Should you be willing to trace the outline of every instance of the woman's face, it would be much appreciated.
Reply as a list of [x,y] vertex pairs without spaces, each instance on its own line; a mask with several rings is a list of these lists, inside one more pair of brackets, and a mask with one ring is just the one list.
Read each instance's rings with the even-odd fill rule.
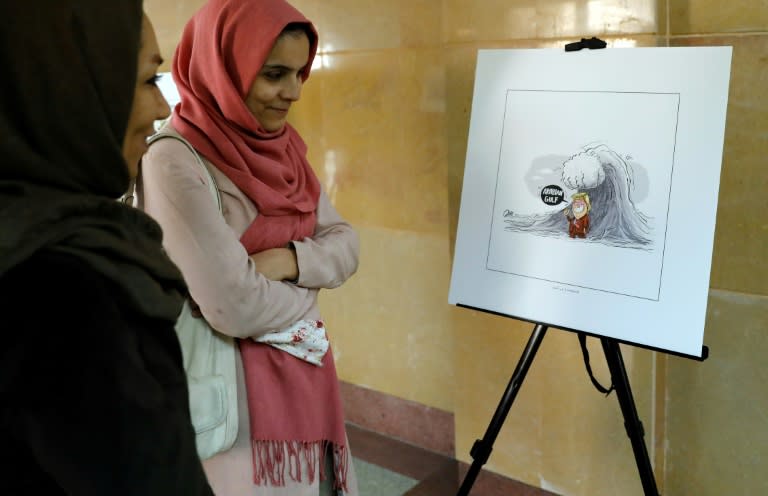
[[167,118],[170,111],[169,107],[157,85],[157,70],[163,61],[160,54],[154,30],[146,14],[143,20],[141,40],[141,46],[138,57],[138,71],[132,107],[128,122],[122,150],[131,178],[135,178],[137,174],[139,161],[147,149],[146,139],[154,133],[154,124],[155,120]]
[[246,105],[265,131],[270,132],[279,131],[285,124],[288,112],[292,103],[299,100],[302,87],[302,73],[308,62],[310,45],[307,35],[302,32],[288,32],[278,38],[265,63],[256,77],[245,100]]

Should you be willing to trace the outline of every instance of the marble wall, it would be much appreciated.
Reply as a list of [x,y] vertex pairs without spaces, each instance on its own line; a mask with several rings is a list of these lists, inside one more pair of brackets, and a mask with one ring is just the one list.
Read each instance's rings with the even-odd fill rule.
[[708,0],[667,0],[659,10],[670,46],[733,45],[733,56],[724,152],[705,339],[711,350],[711,358],[700,364],[672,357],[668,358],[665,411],[667,422],[665,445],[667,449],[665,472],[666,494],[747,495],[768,493],[768,479],[761,474],[768,463],[768,397],[765,386],[768,373],[761,364],[768,350],[768,267],[765,256],[768,245],[768,200],[762,192],[768,191],[768,177],[764,164],[768,146],[768,99],[765,91],[768,86],[768,2],[746,0],[724,3]]

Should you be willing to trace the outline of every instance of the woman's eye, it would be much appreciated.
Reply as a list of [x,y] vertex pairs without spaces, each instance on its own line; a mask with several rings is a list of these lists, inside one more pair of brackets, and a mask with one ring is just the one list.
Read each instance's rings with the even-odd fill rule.
[[147,84],[149,84],[156,87],[161,78],[161,76],[157,74],[156,74],[146,81]]
[[274,81],[279,80],[282,76],[283,75],[281,71],[271,71],[264,73],[264,75],[267,79]]

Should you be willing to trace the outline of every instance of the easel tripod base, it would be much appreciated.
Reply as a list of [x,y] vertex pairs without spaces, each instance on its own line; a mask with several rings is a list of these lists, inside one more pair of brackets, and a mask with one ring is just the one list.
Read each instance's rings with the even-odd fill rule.
[[[616,340],[603,337],[601,342],[625,422],[626,431],[630,439],[644,491],[645,496],[659,496],[658,490],[644,440],[644,431],[636,409],[619,345]],[[482,440],[476,440],[470,452],[473,461],[456,496],[468,496],[473,485],[482,467],[488,460],[492,451],[492,447],[547,330],[547,326],[537,323],[532,333]]]

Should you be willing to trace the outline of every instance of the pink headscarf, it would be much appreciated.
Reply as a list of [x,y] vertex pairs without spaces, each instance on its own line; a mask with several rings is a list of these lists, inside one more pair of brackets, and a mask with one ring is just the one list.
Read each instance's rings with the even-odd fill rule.
[[277,38],[286,25],[295,22],[306,23],[314,34],[310,42],[310,52],[302,80],[307,80],[317,48],[317,34],[313,25],[299,11],[283,0],[210,0],[186,25],[179,45],[174,56],[172,73],[181,97],[181,102],[175,109],[172,122],[175,129],[219,169],[254,202],[259,212],[254,224],[243,234],[242,241],[250,253],[281,246],[312,234],[315,222],[315,212],[320,192],[320,185],[306,158],[306,145],[294,128],[287,124],[277,132],[265,132],[244,102],[253,82],[266,61]]
[[[294,128],[287,124],[277,132],[266,132],[247,107],[244,100],[282,30],[291,22],[307,23],[313,35],[303,80],[307,79],[317,48],[317,32],[308,19],[283,0],[210,0],[187,24],[173,60],[173,76],[182,98],[173,115],[173,127],[254,202],[259,214],[240,239],[249,255],[269,248],[286,246],[289,241],[313,236],[320,185],[306,158],[306,146]],[[336,487],[345,487],[348,455],[338,381],[330,347],[319,368],[267,345],[244,339],[240,341],[248,400],[254,462],[254,481],[259,484],[269,481],[273,485],[283,485],[286,465],[292,478],[300,480],[302,475],[297,469],[300,458],[311,459],[319,445],[321,451],[320,468],[327,446],[333,446]],[[311,464],[308,476],[312,481],[316,464]]]

